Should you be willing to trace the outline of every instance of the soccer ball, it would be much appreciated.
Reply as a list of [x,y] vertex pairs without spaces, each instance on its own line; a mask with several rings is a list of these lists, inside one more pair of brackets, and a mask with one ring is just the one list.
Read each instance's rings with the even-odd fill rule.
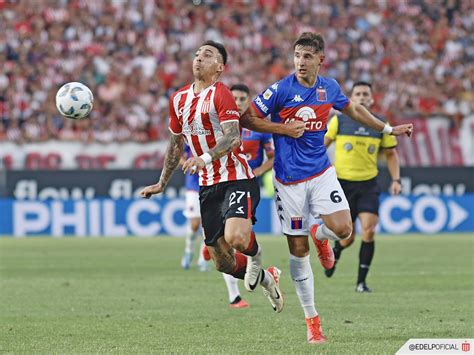
[[70,82],[63,85],[58,91],[56,95],[56,106],[61,115],[73,119],[85,119],[92,109],[94,99],[92,93],[88,87],[79,82]]

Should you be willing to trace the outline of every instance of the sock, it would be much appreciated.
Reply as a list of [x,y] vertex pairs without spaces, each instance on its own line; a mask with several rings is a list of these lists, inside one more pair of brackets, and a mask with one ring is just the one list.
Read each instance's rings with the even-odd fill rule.
[[339,241],[335,241],[333,250],[335,257],[336,262],[338,261],[344,248],[340,243]]
[[207,261],[204,259],[203,252],[202,252],[205,245],[204,241],[204,239],[201,243],[199,251],[199,255],[198,264],[199,265],[206,263]]
[[237,280],[236,278],[232,276],[227,274],[223,274],[223,277],[225,281],[227,287],[229,299],[229,303],[233,303],[236,299],[236,298],[240,296]]
[[197,233],[192,231],[190,224],[188,224],[187,229],[187,234],[185,240],[185,253],[189,253],[192,254],[194,250],[194,242],[196,238],[197,234]]
[[357,284],[361,283],[365,283],[366,277],[369,271],[370,265],[373,258],[374,252],[374,242],[366,242],[362,241],[359,256],[359,267]]
[[244,279],[244,278],[246,271],[247,261],[247,257],[244,255],[240,253],[235,253],[236,265],[234,269],[234,270],[229,274],[238,279]]
[[273,277],[269,271],[264,269],[265,270],[262,270],[260,284],[262,287],[267,288],[270,284],[271,280]]
[[261,250],[259,245],[256,240],[255,233],[252,231],[250,235],[250,239],[248,247],[243,251],[241,252],[244,254],[248,256],[253,257],[260,253]]
[[340,241],[341,239],[331,230],[323,224],[317,228],[316,235],[316,239],[321,240],[319,241],[326,240],[331,240]]
[[304,257],[297,257],[290,254],[290,273],[301,305],[304,311],[306,318],[312,318],[318,315],[318,313],[315,308],[314,299],[314,277],[310,262],[310,256],[308,255]]

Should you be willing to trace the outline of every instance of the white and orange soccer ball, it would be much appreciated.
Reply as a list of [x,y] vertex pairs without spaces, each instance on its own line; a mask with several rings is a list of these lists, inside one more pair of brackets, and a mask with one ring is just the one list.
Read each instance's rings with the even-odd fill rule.
[[79,82],[70,82],[63,85],[58,91],[56,95],[56,106],[59,112],[64,116],[68,118],[77,120],[86,118],[93,108],[93,103],[94,99],[91,90],[83,84]]

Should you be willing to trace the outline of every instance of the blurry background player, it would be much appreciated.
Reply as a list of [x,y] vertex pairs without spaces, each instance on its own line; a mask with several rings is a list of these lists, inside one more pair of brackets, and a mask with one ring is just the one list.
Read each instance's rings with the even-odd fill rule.
[[[253,170],[255,176],[260,177],[266,172],[272,169],[274,161],[274,150],[272,136],[270,133],[261,133],[242,128],[242,138],[243,150],[247,157],[249,165]],[[244,84],[236,84],[231,87],[231,91],[240,113],[243,114],[248,108],[250,104],[250,92],[248,87]],[[267,158],[264,162],[264,152]]]
[[[353,225],[352,233],[349,239],[336,241],[333,249],[336,263],[339,259],[343,249],[348,247],[354,242],[355,232],[355,221],[358,217],[361,225],[361,244],[359,256],[359,265],[356,292],[371,292],[365,282],[374,253],[374,235],[378,220],[378,213],[380,189],[377,183],[376,177],[378,173],[377,160],[379,148],[384,149],[388,168],[392,180],[390,192],[393,196],[401,192],[399,157],[396,151],[397,141],[394,136],[381,133],[371,128],[366,128],[346,115],[333,116],[324,139],[327,148],[334,140],[336,145],[335,166],[337,175],[349,203]],[[370,83],[360,81],[353,84],[350,100],[359,103],[369,109],[374,102],[372,94],[372,88]],[[330,269],[325,271],[326,277],[331,277],[335,270],[335,265]]]
[[[184,254],[181,261],[182,268],[186,270],[190,268],[194,253],[195,245],[194,247],[195,241],[198,237],[202,241],[201,250],[204,245],[204,241],[200,237],[200,231],[201,221],[199,201],[199,176],[196,174],[192,175],[186,172],[185,177],[185,186],[186,190],[185,195],[185,210],[183,214],[187,219],[187,233],[185,239],[185,245]],[[198,266],[200,271],[208,271],[209,267],[208,262],[203,257],[202,253],[199,253]],[[181,160],[182,165],[192,154],[188,145],[185,145],[183,158]]]

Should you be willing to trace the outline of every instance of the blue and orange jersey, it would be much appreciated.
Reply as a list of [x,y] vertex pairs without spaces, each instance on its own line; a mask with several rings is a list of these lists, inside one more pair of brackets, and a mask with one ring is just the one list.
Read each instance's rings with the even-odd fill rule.
[[261,133],[252,131],[242,127],[242,138],[243,152],[246,156],[249,164],[252,169],[256,169],[258,167],[262,165],[264,158],[264,151],[267,155],[274,152],[273,144],[272,135],[267,133]]
[[[192,175],[188,173],[185,176],[185,187],[187,190],[198,191],[200,190],[199,183],[199,174],[196,174]],[[184,153],[185,151],[186,159],[193,157],[190,147],[186,144],[185,143]]]
[[252,105],[262,118],[269,116],[273,122],[285,124],[297,120],[305,122],[306,128],[302,137],[296,139],[285,135],[273,134],[275,149],[275,158],[274,167],[276,179],[284,184],[296,183],[310,179],[321,174],[331,165],[324,144],[324,136],[327,130],[326,126],[329,118],[329,113],[332,108],[340,111],[349,105],[349,99],[345,96],[336,80],[329,78],[318,76],[315,85],[310,88],[302,86],[297,80],[296,76],[292,74],[270,86],[253,100]]

